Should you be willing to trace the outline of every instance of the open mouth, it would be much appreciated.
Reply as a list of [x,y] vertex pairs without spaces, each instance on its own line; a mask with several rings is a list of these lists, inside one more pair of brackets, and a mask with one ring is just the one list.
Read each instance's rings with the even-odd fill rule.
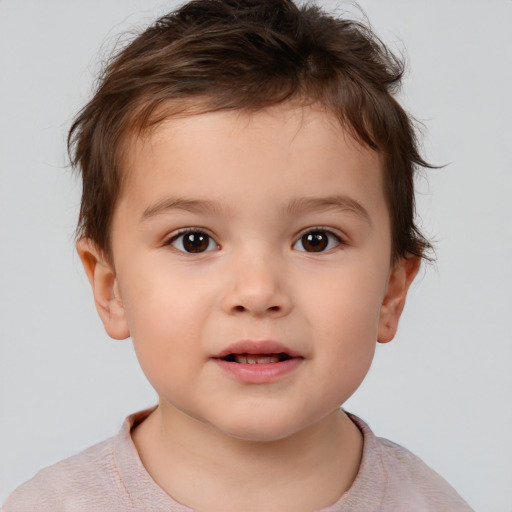
[[277,363],[288,360],[292,358],[289,354],[282,352],[278,353],[272,354],[258,354],[236,353],[230,353],[220,359],[229,362],[244,364],[262,364]]
[[265,384],[274,382],[297,370],[302,364],[305,359],[303,355],[280,343],[272,340],[252,340],[248,339],[233,343],[220,352],[212,356],[212,360],[229,376],[239,382],[247,384]]

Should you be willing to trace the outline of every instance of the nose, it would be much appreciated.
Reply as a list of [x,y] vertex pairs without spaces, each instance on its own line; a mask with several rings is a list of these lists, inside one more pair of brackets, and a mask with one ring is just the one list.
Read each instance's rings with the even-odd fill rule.
[[292,303],[289,291],[287,290],[285,273],[282,267],[268,257],[251,255],[251,257],[242,257],[229,269],[226,281],[226,286],[222,302],[222,309],[229,314],[249,314],[256,317],[281,317],[287,315],[291,309]]

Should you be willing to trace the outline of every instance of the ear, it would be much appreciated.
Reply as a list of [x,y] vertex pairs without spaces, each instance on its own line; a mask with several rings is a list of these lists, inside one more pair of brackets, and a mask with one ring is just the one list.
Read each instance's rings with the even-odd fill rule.
[[405,258],[401,258],[391,270],[388,280],[386,291],[380,313],[377,342],[386,343],[393,339],[397,331],[399,320],[403,310],[408,290],[419,269],[420,263],[420,258],[413,256]]
[[76,243],[76,248],[83,265],[92,289],[96,307],[105,329],[109,336],[115,339],[126,339],[130,334],[126,320],[125,311],[120,296],[118,284],[114,267],[108,261],[103,252],[97,248],[93,241],[87,238],[82,238]]

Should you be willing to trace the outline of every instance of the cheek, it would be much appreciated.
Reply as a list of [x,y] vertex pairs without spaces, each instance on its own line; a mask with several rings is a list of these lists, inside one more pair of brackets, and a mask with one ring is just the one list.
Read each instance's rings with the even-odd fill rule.
[[383,279],[375,279],[364,272],[348,271],[325,282],[322,286],[315,288],[316,292],[309,295],[306,299],[310,304],[309,309],[311,313],[311,323],[317,328],[321,329],[327,339],[344,339],[346,344],[351,342],[357,345],[361,341],[370,338],[376,339],[381,306],[384,294]]
[[183,392],[191,385],[190,378],[196,374],[204,358],[198,339],[200,334],[196,323],[190,321],[190,316],[181,311],[172,312],[161,310],[161,315],[146,317],[146,322],[142,317],[140,322],[134,321],[132,338],[135,351],[140,365],[148,380],[159,395],[166,395],[170,389],[179,396]]
[[325,340],[322,347],[322,340],[318,340],[316,355],[318,366],[321,370],[320,378],[324,381],[322,387],[325,394],[325,400],[334,407],[341,405],[356,391],[364,379],[371,365],[375,353],[377,328],[375,319],[369,318],[367,314],[357,317],[357,313],[352,309],[341,314],[339,310],[330,312],[337,315],[337,322],[318,334]]
[[[123,304],[133,338],[143,337],[155,335],[160,331],[160,336],[169,336],[173,333],[185,329],[193,329],[207,309],[208,295],[204,287],[204,281],[195,282],[178,270],[166,263],[165,258],[152,258],[143,265],[132,264],[128,271],[119,273],[120,289]],[[197,322],[192,321],[197,318]]]
[[131,276],[130,280],[121,280],[120,288],[127,321],[135,350],[144,373],[155,387],[160,386],[159,381],[190,372],[190,364],[201,362],[202,330],[208,310],[206,298],[200,294],[187,292],[187,288],[181,285],[178,279],[153,279],[146,273],[143,280],[138,276]]
[[382,297],[382,286],[376,281],[363,278],[359,279],[347,276],[324,288],[325,293],[311,298],[309,321],[315,337],[315,356],[321,360],[320,366],[326,370],[322,378],[334,401],[344,402],[355,390],[363,380],[372,362],[377,339],[379,319]]

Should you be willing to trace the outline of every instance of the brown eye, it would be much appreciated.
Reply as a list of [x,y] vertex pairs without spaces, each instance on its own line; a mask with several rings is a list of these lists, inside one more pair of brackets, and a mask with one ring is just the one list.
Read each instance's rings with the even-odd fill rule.
[[208,234],[200,231],[190,231],[178,235],[173,238],[170,245],[183,252],[188,253],[201,253],[210,251],[219,247]]
[[300,251],[311,252],[323,252],[333,248],[340,244],[341,242],[339,238],[331,232],[324,230],[318,230],[316,231],[311,231],[305,234],[298,240],[294,246],[294,248]]

